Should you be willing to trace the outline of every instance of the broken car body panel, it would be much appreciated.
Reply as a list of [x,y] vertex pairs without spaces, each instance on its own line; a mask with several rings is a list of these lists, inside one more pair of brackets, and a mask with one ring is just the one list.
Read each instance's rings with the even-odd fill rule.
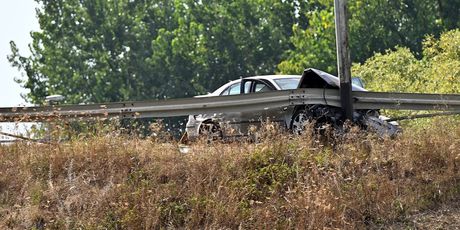
[[[340,82],[339,78],[335,76],[320,70],[319,70],[311,68],[310,69],[306,69],[302,75],[299,84],[297,88],[318,88],[335,89],[339,89],[340,87]],[[367,91],[367,90],[357,85],[353,84],[352,85],[352,91]]]

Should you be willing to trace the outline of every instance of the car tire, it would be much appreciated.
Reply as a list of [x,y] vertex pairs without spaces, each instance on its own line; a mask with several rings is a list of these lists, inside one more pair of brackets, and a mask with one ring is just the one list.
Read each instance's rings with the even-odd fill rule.
[[291,120],[291,123],[290,128],[291,132],[297,135],[302,135],[305,131],[306,126],[312,122],[313,122],[312,113],[304,108],[301,109],[298,109],[294,114]]
[[204,138],[205,138],[209,141],[221,140],[223,136],[222,133],[222,131],[219,125],[214,122],[210,121],[206,122],[203,122],[200,126],[199,131],[199,135]]

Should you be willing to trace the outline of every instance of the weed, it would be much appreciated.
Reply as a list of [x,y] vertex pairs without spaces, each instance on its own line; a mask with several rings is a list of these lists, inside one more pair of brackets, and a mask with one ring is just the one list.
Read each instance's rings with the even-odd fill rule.
[[96,131],[90,135],[69,138],[69,141],[54,145],[22,143],[0,146],[0,228],[58,229],[65,228],[115,229],[202,228],[218,229],[223,228],[295,228],[306,229],[329,228],[368,228],[405,220],[409,214],[434,207],[456,199],[460,193],[460,123],[435,118],[430,124],[405,131],[401,136],[394,139],[383,139],[351,128],[341,136],[316,137],[314,133],[294,135],[279,131],[277,127],[269,124],[255,131],[257,137],[256,141],[227,143],[199,141],[191,144],[189,154],[181,154],[177,148],[178,144],[168,138],[159,126],[150,126],[157,136],[144,139],[121,132],[111,133]]

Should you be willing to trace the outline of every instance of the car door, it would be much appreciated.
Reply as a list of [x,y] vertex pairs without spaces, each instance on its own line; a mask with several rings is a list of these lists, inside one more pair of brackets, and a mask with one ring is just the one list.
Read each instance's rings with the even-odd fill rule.
[[[271,122],[274,114],[278,116],[280,112],[280,108],[267,108],[248,111],[234,112],[226,113],[222,114],[221,125],[224,136],[232,136],[247,135],[250,127],[253,126],[260,128],[261,122],[267,121],[268,118]],[[221,93],[222,96],[229,95],[233,95],[253,93],[258,93],[271,91],[276,89],[270,82],[259,79],[242,79],[241,82],[236,83],[230,86]]]
[[[286,107],[266,107],[260,112],[261,116],[261,120],[265,122],[268,121],[278,123],[281,127],[285,127],[287,125],[286,122],[286,117],[288,113],[289,115],[288,109],[290,108]],[[268,81],[264,80],[260,80],[260,81],[255,82],[253,86],[253,92],[255,93],[272,91],[277,89]],[[290,114],[289,117],[290,119]]]
[[[236,136],[245,135],[247,128],[242,126],[244,122],[243,116],[244,117],[242,112],[228,112],[220,114],[218,120],[224,136]],[[240,92],[245,92],[244,88],[240,82],[236,83],[231,85],[220,94],[221,96],[238,95],[242,93]],[[247,91],[251,87],[246,85]],[[248,83],[244,82],[243,86]]]
[[[248,129],[253,126],[260,128],[261,122],[265,122],[270,115],[270,108],[261,109],[244,112],[242,114],[242,121],[241,128],[243,132],[248,133]],[[244,85],[245,85],[244,89],[245,93],[259,93],[271,91],[275,90],[275,87],[268,82],[264,81],[260,79],[243,79]],[[249,89],[246,87],[250,87]]]

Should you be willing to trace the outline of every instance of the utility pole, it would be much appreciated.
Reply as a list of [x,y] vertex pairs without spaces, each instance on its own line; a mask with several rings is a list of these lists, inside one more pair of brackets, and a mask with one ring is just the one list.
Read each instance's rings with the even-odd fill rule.
[[334,0],[335,15],[336,35],[337,56],[338,72],[340,80],[340,90],[341,106],[344,111],[346,119],[353,120],[353,106],[351,94],[352,90],[351,77],[351,61],[349,52],[348,29],[348,23],[347,0]]

